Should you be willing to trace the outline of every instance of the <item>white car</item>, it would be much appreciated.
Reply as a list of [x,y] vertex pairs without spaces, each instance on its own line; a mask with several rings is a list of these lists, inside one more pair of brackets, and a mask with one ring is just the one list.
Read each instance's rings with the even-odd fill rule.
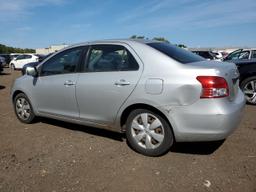
[[215,55],[215,59],[214,60],[218,61],[222,61],[223,56],[221,52],[217,51],[213,51],[211,52]]
[[25,65],[32,62],[36,62],[38,61],[38,57],[33,54],[22,54],[24,55],[19,55],[17,58],[13,59],[10,63],[10,67],[14,69],[22,69],[24,65]]

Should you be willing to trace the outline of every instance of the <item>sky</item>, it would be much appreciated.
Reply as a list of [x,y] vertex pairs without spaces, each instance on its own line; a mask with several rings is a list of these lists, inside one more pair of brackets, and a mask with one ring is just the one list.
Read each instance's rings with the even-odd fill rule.
[[256,47],[256,0],[152,0],[128,0],[124,1],[118,0],[8,0],[0,0],[0,43],[11,46],[23,48],[36,48],[47,47],[54,44],[72,44],[82,42],[105,39],[128,38],[133,35],[137,35],[144,36],[148,38],[159,37],[163,37],[176,44],[184,44],[190,47]]

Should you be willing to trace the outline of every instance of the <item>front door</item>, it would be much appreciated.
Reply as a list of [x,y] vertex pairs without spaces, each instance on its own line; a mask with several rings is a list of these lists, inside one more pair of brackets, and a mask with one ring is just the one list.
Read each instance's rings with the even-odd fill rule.
[[77,69],[83,49],[83,47],[79,47],[71,49],[59,53],[48,60],[39,67],[40,72],[40,76],[36,79],[35,83],[35,97],[38,111],[42,114],[49,115],[53,115],[62,117],[75,118],[79,118],[79,113],[76,100],[75,92],[78,74]]

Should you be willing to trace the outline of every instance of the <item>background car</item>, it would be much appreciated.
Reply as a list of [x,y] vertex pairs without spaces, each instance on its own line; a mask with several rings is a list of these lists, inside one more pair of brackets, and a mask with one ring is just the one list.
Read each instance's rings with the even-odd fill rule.
[[212,51],[212,54],[214,54],[214,60],[219,61],[221,61],[223,58],[222,52],[218,51]]
[[241,60],[256,59],[256,49],[239,49],[237,50],[233,52],[232,52],[223,59],[223,61],[230,61],[235,62]]
[[216,54],[211,51],[191,51],[194,53],[206,59],[211,60],[216,60],[217,58]]
[[38,57],[33,54],[22,54],[24,55],[19,55],[17,58],[13,59],[10,63],[10,67],[13,69],[22,69],[24,65],[32,62],[36,62],[38,61]]
[[4,57],[6,62],[5,67],[9,67],[9,64],[11,60],[11,58],[10,54],[0,54],[0,57]]
[[2,68],[6,65],[6,61],[4,57],[0,56],[0,64]]
[[0,74],[3,70],[3,66],[0,62]]
[[256,59],[247,59],[245,60],[235,60],[231,62],[233,62],[237,65],[240,75],[240,86],[245,95],[247,102],[247,103],[251,104],[256,105]]

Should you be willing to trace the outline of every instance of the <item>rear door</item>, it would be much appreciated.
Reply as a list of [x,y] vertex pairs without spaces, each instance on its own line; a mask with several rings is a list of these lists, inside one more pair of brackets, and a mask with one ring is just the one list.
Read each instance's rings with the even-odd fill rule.
[[70,49],[61,52],[48,60],[40,66],[40,76],[35,80],[34,85],[35,83],[34,94],[37,105],[37,108],[40,113],[46,115],[51,115],[72,118],[74,119],[79,117],[79,113],[76,100],[75,92],[78,75],[77,71],[81,57],[84,47],[78,47]]
[[142,65],[131,48],[129,46],[119,45],[93,45],[88,52],[85,64],[84,72],[79,75],[77,83],[76,95],[80,113],[80,117],[82,120],[94,122],[100,124],[110,124],[114,122],[116,114],[121,106],[133,91],[140,77],[142,70]]

